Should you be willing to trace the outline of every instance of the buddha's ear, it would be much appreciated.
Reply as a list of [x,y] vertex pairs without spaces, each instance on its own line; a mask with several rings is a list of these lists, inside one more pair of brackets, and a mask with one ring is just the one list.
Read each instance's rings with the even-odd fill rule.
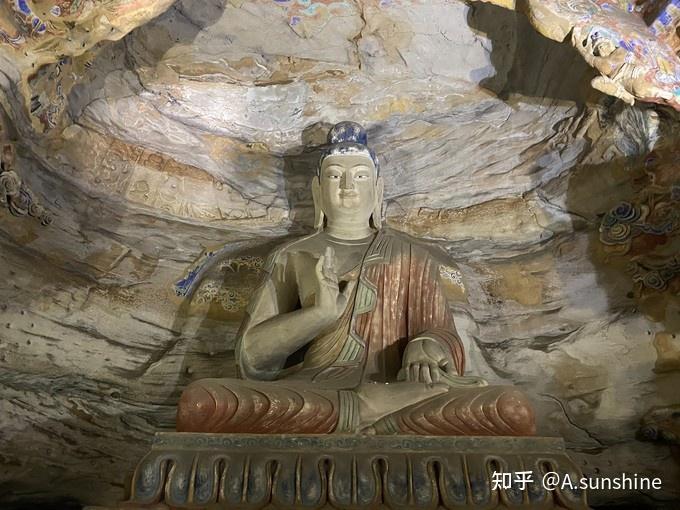
[[372,214],[373,225],[376,229],[380,229],[382,225],[382,208],[384,189],[384,182],[382,177],[378,177],[376,183],[375,203]]
[[321,204],[321,197],[319,177],[315,176],[312,180],[311,186],[314,206],[314,226],[317,230],[321,230],[324,225],[324,215]]

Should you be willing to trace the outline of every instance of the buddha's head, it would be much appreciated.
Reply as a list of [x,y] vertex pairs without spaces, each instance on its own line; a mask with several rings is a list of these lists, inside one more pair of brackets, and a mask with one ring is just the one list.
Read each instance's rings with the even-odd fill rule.
[[383,184],[375,154],[368,148],[366,133],[362,126],[354,122],[345,121],[337,124],[330,131],[328,137],[328,148],[321,157],[317,171],[312,183],[312,187],[315,209],[315,226],[320,229],[324,227],[326,221],[378,228],[381,226],[381,210],[383,194]]

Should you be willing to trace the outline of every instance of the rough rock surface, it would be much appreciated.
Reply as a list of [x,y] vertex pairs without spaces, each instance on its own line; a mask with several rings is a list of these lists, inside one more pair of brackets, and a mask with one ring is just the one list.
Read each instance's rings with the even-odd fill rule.
[[[441,243],[460,266],[461,274],[448,273],[452,292],[463,284],[466,296],[452,305],[471,359],[471,372],[518,385],[531,395],[539,412],[540,434],[563,436],[587,474],[636,473],[663,478],[663,491],[594,492],[594,505],[630,501],[638,508],[674,508],[680,498],[677,440],[663,423],[643,438],[637,434],[642,418],[653,409],[677,407],[680,378],[678,280],[672,258],[678,253],[678,115],[668,108],[621,103],[590,89],[593,71],[574,48],[540,37],[522,15],[493,5],[452,1],[408,2],[317,2],[308,11],[297,1],[183,0],[119,41],[102,45],[70,89],[62,116],[40,133],[16,88],[23,78],[4,63],[5,127],[17,148],[16,170],[55,218],[50,227],[0,208],[0,496],[2,502],[71,500],[103,505],[122,497],[125,480],[156,430],[172,429],[179,392],[194,379],[233,374],[233,339],[264,254],[287,237],[310,231],[312,215],[309,186],[318,147],[332,123],[349,118],[364,123],[380,160],[386,184],[385,216],[389,225]],[[663,266],[663,286],[649,277],[652,259]],[[610,213],[625,201],[635,213]],[[183,278],[200,266],[200,278]]]
[[0,5],[0,63],[3,73],[3,84],[0,104],[6,107],[16,94],[23,98],[25,111],[29,113],[34,129],[40,131],[54,127],[63,114],[71,87],[85,74],[97,52],[104,42],[118,40],[134,29],[168,9],[174,0],[4,0]]
[[680,6],[676,1],[656,0],[528,0],[523,1],[507,0],[482,0],[498,5],[524,12],[535,28],[543,35],[557,41],[569,39],[572,45],[600,74],[591,81],[592,86],[596,89],[621,99],[631,105],[639,100],[669,105],[680,111]]

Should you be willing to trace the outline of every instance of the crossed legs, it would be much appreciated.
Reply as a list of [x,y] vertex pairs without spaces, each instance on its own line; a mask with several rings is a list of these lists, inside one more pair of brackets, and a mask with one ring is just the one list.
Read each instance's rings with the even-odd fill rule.
[[[373,434],[452,435],[484,435],[507,436],[533,435],[535,431],[534,413],[526,397],[513,387],[493,386],[467,388],[429,387],[419,383],[398,383],[389,385],[379,384],[359,388],[358,393],[361,431]],[[272,382],[231,379],[204,379],[191,384],[183,393],[179,403],[177,418],[177,430],[182,432],[243,433],[266,434],[322,434],[336,431],[341,411],[338,391],[313,388],[310,383]]]

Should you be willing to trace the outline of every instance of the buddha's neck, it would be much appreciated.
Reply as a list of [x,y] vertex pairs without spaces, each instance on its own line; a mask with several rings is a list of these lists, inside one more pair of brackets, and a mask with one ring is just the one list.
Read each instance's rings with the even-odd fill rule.
[[352,222],[346,222],[336,220],[334,221],[328,220],[324,230],[330,235],[338,239],[353,240],[363,239],[373,234],[373,229],[367,224]]

